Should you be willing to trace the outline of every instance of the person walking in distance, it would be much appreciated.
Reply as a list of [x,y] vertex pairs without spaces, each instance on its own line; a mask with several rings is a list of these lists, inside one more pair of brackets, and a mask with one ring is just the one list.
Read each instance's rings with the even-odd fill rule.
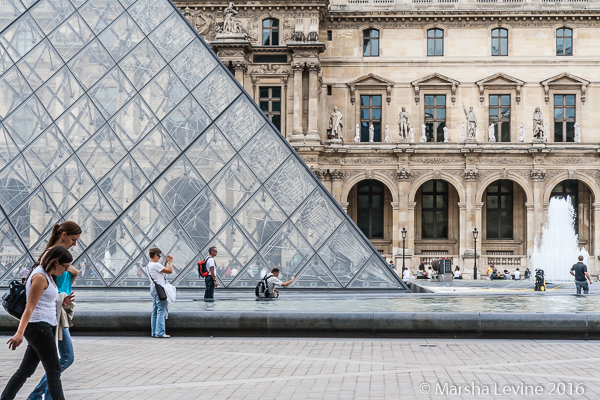
[[159,248],[150,248],[149,253],[150,261],[147,266],[148,276],[149,274],[151,288],[150,291],[153,298],[153,308],[151,318],[151,336],[158,338],[168,338],[171,336],[166,334],[165,323],[167,312],[167,300],[160,300],[155,284],[163,285],[165,281],[165,274],[171,274],[173,271],[173,258],[171,255],[167,255],[165,259],[164,265],[159,263],[162,252]]
[[209,302],[214,302],[214,291],[218,284],[215,273],[216,273],[216,263],[214,259],[218,252],[216,246],[211,246],[209,249],[209,255],[206,260],[206,267],[209,273],[205,278],[205,288],[204,301]]
[[575,277],[575,281],[577,293],[579,296],[581,293],[582,288],[585,294],[589,294],[589,287],[586,281],[586,277],[590,285],[592,282],[586,266],[583,262],[583,257],[581,254],[578,258],[578,263],[574,264],[569,273]]
[[[68,249],[75,247],[83,230],[74,221],[67,221],[60,224],[54,225],[50,238],[46,246],[45,252],[57,246],[62,246]],[[63,327],[62,332],[62,340],[58,340],[58,346],[60,358],[61,373],[74,363],[74,350],[70,334],[69,327]],[[56,277],[55,280],[59,293],[72,294],[72,285],[80,272],[72,265],[61,275]],[[50,400],[52,397],[49,391],[47,380],[47,376],[44,376],[36,387],[29,396],[27,400]]]
[[[35,371],[41,360],[46,373],[49,390],[53,400],[64,400],[61,379],[61,367],[55,343],[54,332],[57,323],[57,310],[58,288],[51,276],[60,276],[67,270],[74,259],[65,246],[55,246],[45,253],[41,260],[41,264],[35,267],[26,282],[26,293],[27,303],[16,333],[8,342],[9,349],[14,350],[23,343],[23,338],[27,339],[28,344],[21,364],[9,381],[0,396],[0,400],[13,400],[26,381]],[[62,304],[67,305],[73,301],[74,294],[65,297]]]

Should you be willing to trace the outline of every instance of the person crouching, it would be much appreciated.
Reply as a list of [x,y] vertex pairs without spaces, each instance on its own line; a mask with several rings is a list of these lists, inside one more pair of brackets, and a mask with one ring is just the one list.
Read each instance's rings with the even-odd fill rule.
[[279,297],[279,292],[276,287],[285,287],[289,285],[295,280],[293,276],[288,282],[283,282],[278,278],[280,274],[280,270],[277,268],[273,268],[269,274],[265,278],[268,286],[267,291],[265,297],[268,298],[275,298]]

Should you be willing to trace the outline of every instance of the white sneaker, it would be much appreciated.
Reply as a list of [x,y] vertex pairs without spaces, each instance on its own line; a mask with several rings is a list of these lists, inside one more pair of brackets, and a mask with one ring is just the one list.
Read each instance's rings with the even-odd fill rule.
[[155,337],[158,338],[170,338],[171,336],[166,334],[165,335],[157,336]]

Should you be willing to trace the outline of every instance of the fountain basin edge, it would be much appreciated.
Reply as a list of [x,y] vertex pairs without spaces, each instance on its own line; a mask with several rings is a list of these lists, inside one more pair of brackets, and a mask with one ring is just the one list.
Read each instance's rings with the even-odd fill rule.
[[[400,312],[340,312],[206,311],[200,312],[178,311],[169,313],[166,325],[168,333],[174,336],[205,337],[329,337],[398,338],[478,338],[501,339],[600,339],[600,314],[588,313],[473,313],[447,312],[443,313],[429,312],[420,313]],[[77,313],[71,331],[74,335],[107,336],[150,336],[150,312],[132,311],[83,311]],[[17,328],[18,321],[4,313],[0,313],[0,335],[13,335]]]

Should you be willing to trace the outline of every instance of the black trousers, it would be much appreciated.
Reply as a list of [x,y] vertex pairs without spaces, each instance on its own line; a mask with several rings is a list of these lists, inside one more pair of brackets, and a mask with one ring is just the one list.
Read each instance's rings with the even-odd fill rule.
[[50,394],[53,400],[64,400],[64,396],[61,381],[61,368],[54,338],[54,327],[48,323],[42,322],[28,323],[24,336],[28,343],[21,365],[9,381],[1,395],[0,400],[13,400],[28,378],[32,376],[41,360],[47,376],[48,386]]

